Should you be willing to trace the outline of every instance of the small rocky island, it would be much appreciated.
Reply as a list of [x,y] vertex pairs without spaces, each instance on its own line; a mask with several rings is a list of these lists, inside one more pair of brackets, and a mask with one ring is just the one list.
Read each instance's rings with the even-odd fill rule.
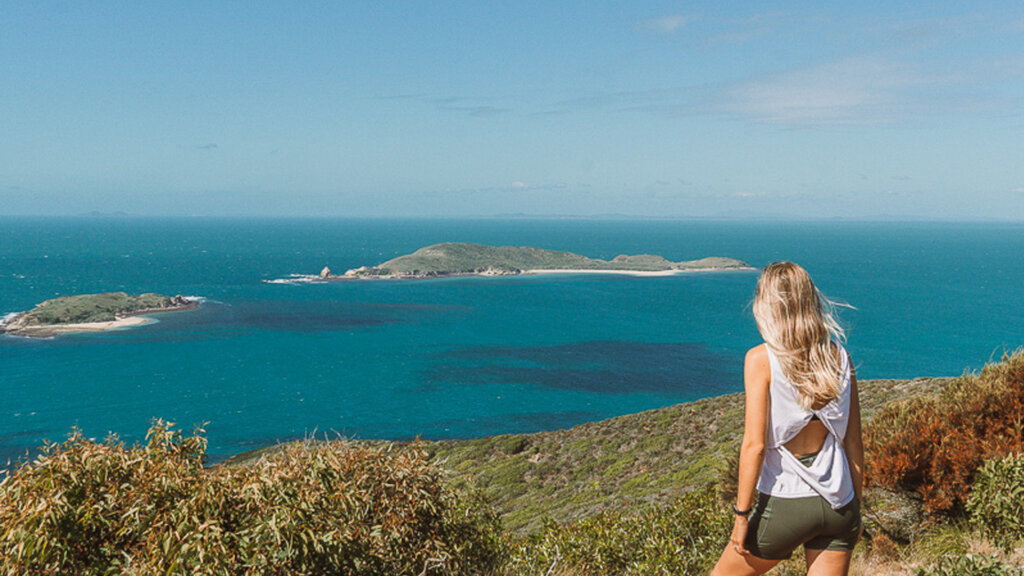
[[151,293],[132,295],[119,292],[60,297],[45,301],[29,311],[15,315],[5,323],[0,325],[0,332],[23,337],[45,338],[65,333],[102,331],[143,324],[148,321],[140,315],[197,308],[199,303],[179,295],[172,297]]
[[746,263],[732,258],[710,257],[689,261],[673,262],[656,255],[621,255],[609,260],[594,259],[574,253],[530,247],[494,246],[465,243],[442,243],[422,248],[411,254],[398,257],[375,266],[366,266],[350,270],[343,275],[335,275],[326,267],[317,275],[295,275],[290,279],[270,281],[276,283],[308,282],[367,278],[390,279],[417,279],[475,275],[482,276],[507,276],[527,274],[574,273],[591,273],[649,275],[665,275],[683,272],[751,269]]

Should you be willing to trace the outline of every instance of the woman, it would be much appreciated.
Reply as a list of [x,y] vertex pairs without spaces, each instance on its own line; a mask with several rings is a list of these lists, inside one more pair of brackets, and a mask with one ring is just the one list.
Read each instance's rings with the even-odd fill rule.
[[766,266],[758,280],[753,307],[754,316],[765,343],[748,351],[745,362],[745,427],[740,456],[734,526],[731,538],[711,575],[762,575],[804,544],[808,575],[846,575],[853,549],[861,534],[860,504],[863,473],[863,456],[859,402],[853,365],[841,342],[845,335],[832,314],[832,304],[816,288],[807,272],[795,263],[781,262]]

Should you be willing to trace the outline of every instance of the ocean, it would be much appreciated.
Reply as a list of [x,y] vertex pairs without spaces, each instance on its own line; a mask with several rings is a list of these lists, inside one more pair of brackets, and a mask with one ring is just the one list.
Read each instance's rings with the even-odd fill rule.
[[372,439],[450,439],[565,428],[585,422],[741,390],[743,354],[760,340],[749,308],[757,272],[696,273],[666,277],[567,275],[283,285],[263,282],[297,273],[317,274],[325,265],[336,271],[378,263],[429,244],[448,241],[543,247],[608,259],[620,254],[653,253],[676,261],[714,255],[738,258],[758,267],[777,260],[794,260],[808,269],[823,292],[856,308],[841,311],[860,379],[961,375],[1024,343],[1024,223],[918,223],[529,219],[194,219],[1,217],[0,222],[0,315],[21,311],[54,296],[111,291],[152,292],[205,298],[199,310],[157,315],[158,322],[129,330],[34,340],[0,335],[0,462],[37,450],[44,440],[62,441],[74,426],[98,440],[113,432],[127,442],[141,441],[152,418],[170,420],[185,430],[205,425],[211,461],[271,443],[312,436]]

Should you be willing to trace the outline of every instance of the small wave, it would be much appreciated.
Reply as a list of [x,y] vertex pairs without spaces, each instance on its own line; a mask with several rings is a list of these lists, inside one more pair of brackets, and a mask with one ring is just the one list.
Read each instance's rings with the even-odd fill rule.
[[303,284],[324,283],[324,281],[318,276],[299,274],[292,274],[285,278],[271,279],[266,279],[261,282],[271,284],[296,285]]
[[191,302],[201,303],[205,303],[208,299],[206,297],[198,296],[181,296],[185,299]]
[[20,312],[14,312],[3,315],[0,319],[0,326],[6,325],[8,323],[20,314]]

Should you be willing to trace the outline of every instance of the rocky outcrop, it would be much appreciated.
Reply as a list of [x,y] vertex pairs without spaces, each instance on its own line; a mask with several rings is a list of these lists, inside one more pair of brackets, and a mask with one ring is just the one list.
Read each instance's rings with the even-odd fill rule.
[[189,300],[183,296],[179,294],[171,298],[169,302],[169,307],[175,308],[195,305],[195,303]]

